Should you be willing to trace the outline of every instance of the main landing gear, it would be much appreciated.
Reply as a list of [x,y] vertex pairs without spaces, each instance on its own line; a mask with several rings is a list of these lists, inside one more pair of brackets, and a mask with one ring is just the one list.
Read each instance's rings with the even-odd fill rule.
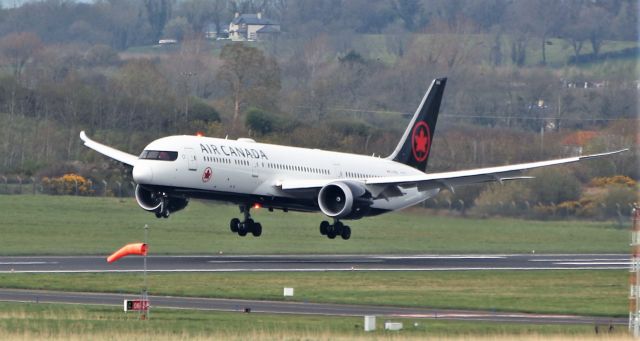
[[171,212],[168,208],[168,201],[165,195],[161,199],[161,205],[156,209],[155,214],[156,218],[169,218]]
[[244,215],[244,220],[240,222],[240,219],[236,218],[231,219],[230,224],[230,230],[240,236],[244,237],[249,233],[253,234],[253,236],[258,237],[262,234],[262,227],[259,222],[255,222],[251,219],[250,212],[250,206],[240,206],[240,210]]
[[334,224],[332,225],[327,221],[322,221],[320,225],[320,234],[325,235],[330,239],[334,239],[338,236],[341,236],[343,240],[348,240],[351,235],[351,230],[349,226],[345,225],[337,219],[334,219]]

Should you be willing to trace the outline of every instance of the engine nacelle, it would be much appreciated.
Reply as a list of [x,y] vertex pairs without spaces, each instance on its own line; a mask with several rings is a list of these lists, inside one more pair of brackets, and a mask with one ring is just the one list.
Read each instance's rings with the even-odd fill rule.
[[[161,208],[163,198],[162,194],[157,192],[146,189],[138,185],[135,191],[135,197],[137,202],[140,207],[147,211],[154,212],[159,212]],[[166,209],[172,213],[184,209],[188,204],[188,199],[179,197],[168,197],[166,200]]]
[[320,191],[318,195],[318,203],[321,210],[325,215],[335,218],[358,219],[365,215],[373,202],[371,195],[362,184],[356,182],[346,181],[339,181],[325,185]]

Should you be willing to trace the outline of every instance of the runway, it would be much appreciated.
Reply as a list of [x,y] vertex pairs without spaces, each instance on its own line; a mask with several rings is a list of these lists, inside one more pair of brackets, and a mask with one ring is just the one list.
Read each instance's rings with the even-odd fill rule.
[[[286,272],[341,271],[471,271],[494,270],[546,270],[629,269],[630,265],[629,254],[507,254],[485,255],[465,255],[253,255],[241,256],[231,255],[151,256],[147,258],[148,272],[249,272],[280,271]],[[95,272],[138,272],[143,270],[143,258],[138,256],[128,257],[111,264],[106,263],[106,256],[34,256],[8,257],[0,257],[0,273],[72,273]]]
[[[375,315],[387,318],[404,318],[499,322],[549,324],[579,324],[604,325],[615,324],[619,325],[628,323],[626,318],[591,317],[570,315],[530,314],[510,312],[479,311],[378,306],[291,302],[203,298],[192,297],[149,296],[152,308],[163,308],[242,312],[248,309],[253,313],[306,314],[340,316],[354,316]],[[0,301],[9,301],[39,303],[60,303],[75,304],[108,305],[122,307],[124,299],[136,299],[140,296],[120,294],[64,292],[8,289],[0,289]]]

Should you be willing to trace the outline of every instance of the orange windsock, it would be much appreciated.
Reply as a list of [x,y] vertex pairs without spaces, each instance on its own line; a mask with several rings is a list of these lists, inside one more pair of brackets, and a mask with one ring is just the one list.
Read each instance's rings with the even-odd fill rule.
[[147,251],[148,247],[146,243],[132,243],[124,246],[120,249],[111,255],[107,258],[107,263],[111,263],[123,257],[131,255],[147,255]]

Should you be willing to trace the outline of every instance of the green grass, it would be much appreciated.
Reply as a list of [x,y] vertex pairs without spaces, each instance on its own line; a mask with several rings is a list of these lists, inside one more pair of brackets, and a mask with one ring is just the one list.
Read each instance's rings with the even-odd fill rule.
[[[195,338],[244,340],[251,339],[323,340],[363,338],[372,339],[405,338],[420,339],[436,336],[498,336],[507,339],[506,335],[558,335],[571,336],[577,339],[593,334],[593,326],[504,324],[475,322],[464,322],[393,318],[392,321],[403,322],[405,329],[399,332],[386,332],[381,328],[385,317],[377,318],[378,331],[367,333],[363,331],[363,319],[359,317],[339,317],[207,312],[183,310],[152,309],[150,320],[140,321],[136,313],[123,313],[120,307],[98,306],[77,306],[46,304],[0,303],[0,337],[4,339],[111,339],[191,339]],[[614,336],[622,336],[627,329],[619,326]]]
[[319,234],[318,227],[320,221],[327,218],[320,214],[269,212],[264,209],[254,212],[254,218],[263,224],[263,234],[260,238],[248,237],[242,238],[230,232],[228,226],[230,218],[239,216],[238,208],[233,206],[192,201],[185,210],[175,213],[168,219],[156,219],[154,215],[140,209],[133,199],[32,195],[0,195],[0,204],[3,216],[0,222],[0,254],[7,255],[64,254],[109,254],[125,244],[143,239],[143,225],[150,224],[149,244],[151,254],[170,254],[217,253],[233,254],[340,253],[528,253],[532,252],[585,253],[628,252],[628,231],[614,228],[613,223],[601,222],[573,221],[544,222],[509,219],[469,219],[430,215],[426,210],[416,209],[348,222],[353,232],[349,241],[327,239]]
[[[296,301],[445,308],[573,314],[603,316],[623,316],[627,311],[628,272],[605,270],[573,271],[549,271],[387,272],[265,273],[202,273],[150,274],[148,278],[150,294],[204,297],[281,300],[283,287],[294,287]],[[128,293],[135,293],[141,290],[142,274],[1,274],[0,287],[15,288]]]

